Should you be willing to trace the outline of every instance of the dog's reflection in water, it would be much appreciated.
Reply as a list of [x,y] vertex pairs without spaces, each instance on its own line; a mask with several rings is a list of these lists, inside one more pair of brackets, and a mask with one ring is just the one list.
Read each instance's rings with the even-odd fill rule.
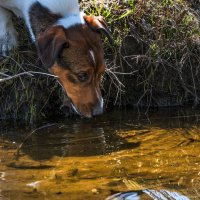
[[118,136],[117,134],[110,130],[105,129],[101,126],[83,122],[79,122],[68,125],[60,125],[53,127],[41,130],[35,133],[27,139],[20,150],[32,157],[34,160],[38,160],[49,159],[55,156],[65,157],[70,156],[88,156],[103,155],[114,151],[118,151],[124,149],[130,149],[138,147],[141,143],[128,142],[124,139]]

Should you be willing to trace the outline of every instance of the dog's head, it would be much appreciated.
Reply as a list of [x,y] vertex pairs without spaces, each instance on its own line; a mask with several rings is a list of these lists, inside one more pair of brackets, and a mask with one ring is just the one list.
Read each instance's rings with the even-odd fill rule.
[[50,72],[58,77],[58,79],[62,85],[71,101],[74,108],[79,114],[86,117],[90,117],[101,114],[103,111],[103,101],[100,89],[101,79],[105,71],[105,67],[104,54],[100,34],[98,33],[102,32],[105,33],[109,40],[112,42],[110,34],[104,21],[101,17],[84,16],[85,24],[80,24],[67,29],[62,26],[53,26],[39,36],[36,41],[36,45],[43,65],[48,68]]

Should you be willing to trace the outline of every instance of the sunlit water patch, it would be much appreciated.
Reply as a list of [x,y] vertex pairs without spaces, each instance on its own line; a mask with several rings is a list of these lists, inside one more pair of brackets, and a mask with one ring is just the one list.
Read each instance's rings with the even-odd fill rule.
[[58,200],[107,199],[135,199],[157,199],[200,199],[200,131],[199,116],[197,111],[191,110],[187,112],[179,111],[169,112],[169,110],[163,110],[158,113],[151,114],[148,118],[144,116],[142,118],[137,112],[129,111],[114,111],[92,120],[85,120],[77,118],[60,121],[54,121],[43,124],[34,130],[30,130],[25,127],[1,124],[0,137],[0,200],[24,200],[39,199]]

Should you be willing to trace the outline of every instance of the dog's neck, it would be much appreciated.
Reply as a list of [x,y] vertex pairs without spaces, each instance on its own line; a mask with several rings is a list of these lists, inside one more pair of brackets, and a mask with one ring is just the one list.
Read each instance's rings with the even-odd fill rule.
[[78,0],[59,0],[55,1],[51,0],[29,0],[25,10],[24,17],[33,41],[37,38],[38,35],[46,30],[50,27],[56,25],[61,25],[65,28],[68,28],[77,24],[84,24],[85,22],[83,18],[83,15],[79,10]]

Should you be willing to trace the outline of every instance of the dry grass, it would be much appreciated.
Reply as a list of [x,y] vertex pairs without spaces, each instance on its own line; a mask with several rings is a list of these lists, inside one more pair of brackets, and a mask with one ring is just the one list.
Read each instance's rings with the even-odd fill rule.
[[[0,79],[4,79],[0,81],[0,119],[6,119],[21,120],[27,123],[32,123],[43,119],[52,117],[68,115],[72,113],[71,109],[68,103],[65,95],[55,78],[48,74],[48,72],[43,68],[41,63],[37,55],[36,50],[34,46],[31,42],[28,35],[24,25],[21,21],[17,21],[16,27],[18,28],[19,38],[24,38],[20,42],[18,49],[12,52],[9,56],[4,58],[1,62],[0,67]],[[63,102],[67,102],[65,106],[63,106]]]
[[[99,1],[93,1],[93,6],[87,2],[85,4],[90,12],[97,14],[102,14],[107,19],[114,34],[115,42],[117,51],[112,68],[122,72],[122,74],[118,73],[118,77],[125,87],[123,89],[125,92],[120,95],[110,94],[110,101],[114,99],[117,104],[124,105],[146,106],[148,111],[149,106],[171,106],[189,104],[198,105],[200,98],[200,92],[199,73],[200,61],[199,57],[200,53],[200,48],[199,1],[162,0],[162,1],[151,0],[143,1],[141,0],[123,1],[127,3],[122,3],[116,0],[111,2],[106,0],[101,5],[97,3]],[[115,96],[121,97],[116,101]],[[120,92],[118,87],[116,92]]]

